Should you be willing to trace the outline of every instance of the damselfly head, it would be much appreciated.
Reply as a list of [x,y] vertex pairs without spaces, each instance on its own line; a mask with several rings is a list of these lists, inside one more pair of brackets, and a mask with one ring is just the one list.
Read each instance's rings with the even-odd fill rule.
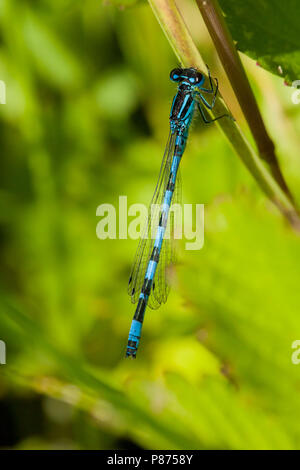
[[171,71],[170,75],[170,79],[173,81],[178,82],[183,82],[183,81],[187,82],[191,85],[201,85],[204,81],[204,75],[194,68],[187,68],[183,69],[179,68],[176,68]]

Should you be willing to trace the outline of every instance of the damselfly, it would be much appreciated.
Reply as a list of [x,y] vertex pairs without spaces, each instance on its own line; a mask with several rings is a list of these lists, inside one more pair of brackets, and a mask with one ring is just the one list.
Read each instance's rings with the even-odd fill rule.
[[[136,253],[129,281],[128,292],[131,297],[132,303],[138,302],[129,334],[126,356],[135,358],[141,335],[142,326],[147,305],[154,310],[166,302],[169,291],[169,283],[167,277],[167,271],[175,257],[174,248],[170,239],[164,239],[171,205],[178,201],[180,192],[178,171],[181,158],[185,149],[188,133],[196,104],[204,122],[209,123],[228,115],[226,114],[213,119],[207,119],[204,112],[203,105],[209,109],[214,107],[218,89],[218,82],[215,78],[216,87],[214,88],[212,79],[208,68],[209,89],[204,87],[205,76],[194,68],[176,68],[170,72],[170,79],[178,84],[177,92],[173,100],[170,115],[170,132],[161,167],[158,180],[148,213],[148,219]],[[214,95],[210,104],[204,97],[204,93]]]

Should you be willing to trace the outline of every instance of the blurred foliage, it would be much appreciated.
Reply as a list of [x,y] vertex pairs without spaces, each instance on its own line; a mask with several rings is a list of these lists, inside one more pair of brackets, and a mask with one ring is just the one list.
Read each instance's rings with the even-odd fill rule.
[[[120,9],[94,1],[48,0],[32,1],[0,0],[0,77],[7,85],[7,105],[0,105],[0,128],[2,144],[0,206],[1,297],[0,338],[7,344],[7,365],[0,366],[0,446],[19,448],[129,448],[258,449],[299,448],[299,404],[300,368],[291,362],[292,343],[300,334],[299,304],[300,240],[262,193],[215,126],[205,127],[196,119],[182,163],[183,203],[205,203],[205,243],[202,251],[184,251],[185,239],[178,245],[180,258],[173,277],[173,287],[167,303],[157,311],[148,311],[137,361],[123,360],[133,308],[125,290],[137,240],[99,240],[96,236],[96,207],[103,203],[118,204],[119,195],[128,195],[128,204],[149,202],[154,188],[168,131],[168,114],[175,86],[168,79],[170,69],[177,65],[165,37],[146,3],[139,2],[131,8]],[[275,140],[283,171],[296,199],[300,201],[300,167],[299,152],[300,108],[291,102],[292,90],[245,58],[247,71],[268,127]],[[221,88],[242,128],[243,121],[193,1],[182,2],[184,16],[213,72],[220,80]]]
[[259,61],[259,64],[271,72],[284,78],[290,84],[300,78],[300,49],[298,37],[300,15],[299,4],[298,0],[286,0],[283,5],[282,0],[274,0],[271,2],[267,0],[244,0],[242,3],[235,0],[219,0],[224,13],[233,38],[236,42],[238,50],[242,51],[251,57]]

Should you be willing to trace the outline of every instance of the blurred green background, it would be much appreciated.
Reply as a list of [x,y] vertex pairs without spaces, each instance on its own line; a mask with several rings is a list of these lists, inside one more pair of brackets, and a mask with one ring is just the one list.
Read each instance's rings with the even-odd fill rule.
[[[141,2],[124,9],[97,1],[51,0],[0,0],[0,79],[6,82],[6,104],[0,105],[1,159],[0,220],[1,296],[0,338],[7,344],[7,365],[0,365],[0,447],[9,448],[132,449],[136,447],[158,449],[257,449],[300,448],[300,365],[292,364],[292,342],[300,337],[300,240],[267,198],[265,198],[216,125],[205,127],[196,118],[181,166],[184,203],[205,203],[205,243],[202,251],[184,251],[184,240],[179,245],[179,257],[168,302],[156,311],[148,310],[137,361],[124,360],[128,331],[134,310],[126,291],[131,265],[137,245],[137,240],[99,240],[96,236],[96,207],[104,202],[118,206],[119,195],[128,195],[128,204],[150,202],[168,133],[168,115],[175,88],[167,77],[177,61],[148,4]],[[275,141],[282,169],[296,199],[300,204],[300,160],[299,156],[300,106],[290,101],[293,90],[243,56],[243,61],[268,129]],[[220,81],[222,94],[245,134],[249,133],[193,1],[180,2],[185,19],[204,58]]]

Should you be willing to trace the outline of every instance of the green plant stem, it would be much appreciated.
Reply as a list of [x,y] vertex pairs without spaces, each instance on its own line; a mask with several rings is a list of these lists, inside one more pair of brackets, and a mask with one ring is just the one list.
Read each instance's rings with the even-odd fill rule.
[[221,61],[225,70],[256,143],[260,158],[266,161],[274,177],[282,189],[292,201],[292,196],[283,176],[276,157],[274,144],[267,132],[265,125],[240,58],[235,46],[229,30],[223,16],[218,0],[195,0],[198,6]]
[[[297,231],[300,231],[300,220],[296,209],[293,203],[280,186],[272,174],[271,175],[257,154],[243,134],[237,123],[230,119],[220,119],[218,124],[243,162],[256,180],[260,187],[265,193],[274,203]],[[170,43],[177,57],[183,66],[188,67],[194,66],[205,73],[205,67],[202,58],[174,1],[172,0],[148,0],[151,7]],[[220,93],[212,112],[215,117],[228,112]]]

